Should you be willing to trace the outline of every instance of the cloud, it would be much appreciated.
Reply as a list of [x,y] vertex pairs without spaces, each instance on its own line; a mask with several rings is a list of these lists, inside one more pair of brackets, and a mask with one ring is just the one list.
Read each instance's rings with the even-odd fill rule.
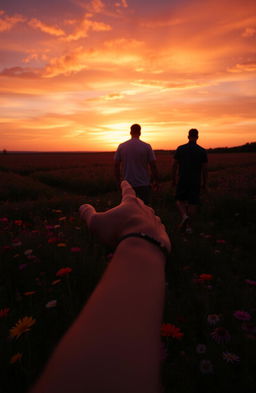
[[110,94],[109,94],[103,97],[103,99],[108,101],[119,100],[125,97],[122,94],[118,93],[112,93]]
[[40,71],[38,70],[33,69],[29,68],[24,68],[17,66],[15,67],[7,68],[3,69],[0,73],[0,76],[16,77],[21,78],[36,78],[40,75]]
[[126,0],[120,0],[120,1],[115,3],[115,7],[120,8],[118,7],[128,8],[128,4]]
[[255,72],[256,70],[256,63],[245,63],[241,64],[237,64],[234,66],[228,69],[228,72],[235,73],[251,72]]
[[46,24],[35,18],[32,18],[27,24],[33,28],[38,29],[43,32],[57,37],[64,36],[65,36],[65,32],[63,30],[56,26],[53,26]]
[[256,34],[256,29],[251,27],[247,27],[244,31],[243,30],[242,37],[249,38],[254,37]]
[[67,75],[73,72],[77,72],[87,68],[87,66],[83,59],[84,50],[83,47],[78,47],[72,51],[62,56],[58,57],[52,58],[48,65],[44,68],[43,76],[48,78],[57,76],[61,74],[65,74]]
[[18,15],[10,16],[4,14],[6,13],[2,10],[0,11],[0,15],[4,15],[1,19],[0,17],[0,32],[8,31],[12,29],[17,23],[24,22],[25,20],[25,18],[21,15],[16,14]]
[[105,4],[100,0],[91,0],[87,5],[86,3],[85,8],[90,12],[95,13],[99,13],[103,11],[105,7]]
[[81,22],[80,21],[79,25],[72,34],[70,34],[64,39],[67,41],[75,41],[81,38],[84,38],[88,36],[88,32],[90,31],[101,32],[105,31],[109,31],[112,29],[110,25],[105,23],[101,22],[94,21],[88,18],[88,15],[85,15]]
[[176,26],[181,24],[185,21],[181,18],[165,19],[167,20],[160,18],[162,19],[156,20],[155,19],[146,21],[146,20],[141,22],[141,26],[154,29],[159,28],[165,27]]

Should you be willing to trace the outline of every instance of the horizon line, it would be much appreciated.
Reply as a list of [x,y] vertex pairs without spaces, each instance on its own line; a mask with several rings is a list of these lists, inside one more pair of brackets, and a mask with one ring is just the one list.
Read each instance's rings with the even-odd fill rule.
[[[90,151],[84,150],[10,150],[3,148],[4,149],[0,150],[0,154],[9,153],[61,153],[113,153],[117,150],[88,150]],[[246,142],[246,143],[242,145],[226,146],[221,146],[205,148],[205,150],[222,149],[226,149],[243,147],[251,144],[256,143],[256,141],[251,141],[253,142]],[[175,148],[173,149],[152,149],[155,151],[166,151],[166,152],[170,151],[174,151],[177,149]]]

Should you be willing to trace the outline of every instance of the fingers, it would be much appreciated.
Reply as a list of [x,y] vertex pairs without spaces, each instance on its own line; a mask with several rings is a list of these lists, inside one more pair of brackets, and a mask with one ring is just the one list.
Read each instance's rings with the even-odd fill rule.
[[94,207],[88,204],[85,204],[81,206],[79,210],[81,219],[85,221],[88,227],[89,228],[90,228],[91,222],[92,217],[96,214],[96,211]]
[[131,197],[135,197],[136,195],[134,190],[130,184],[126,181],[122,181],[121,183],[122,195],[122,203]]

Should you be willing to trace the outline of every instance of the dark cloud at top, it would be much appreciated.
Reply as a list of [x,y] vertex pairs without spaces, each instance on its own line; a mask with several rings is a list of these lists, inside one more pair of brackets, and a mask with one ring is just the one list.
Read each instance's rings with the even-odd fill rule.
[[11,14],[24,14],[28,17],[40,17],[44,15],[58,19],[58,17],[65,15],[68,17],[74,13],[76,14],[81,9],[79,5],[73,0],[46,0],[42,1],[32,0],[12,0],[0,5],[0,9],[3,9],[6,13]]

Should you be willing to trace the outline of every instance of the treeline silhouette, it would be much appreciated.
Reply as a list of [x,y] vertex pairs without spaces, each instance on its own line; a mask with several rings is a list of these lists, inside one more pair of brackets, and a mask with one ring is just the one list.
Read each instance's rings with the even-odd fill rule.
[[252,143],[247,143],[243,145],[234,147],[225,147],[213,148],[209,148],[208,151],[210,153],[223,153],[228,152],[226,153],[239,152],[256,152],[256,142],[250,142]]

